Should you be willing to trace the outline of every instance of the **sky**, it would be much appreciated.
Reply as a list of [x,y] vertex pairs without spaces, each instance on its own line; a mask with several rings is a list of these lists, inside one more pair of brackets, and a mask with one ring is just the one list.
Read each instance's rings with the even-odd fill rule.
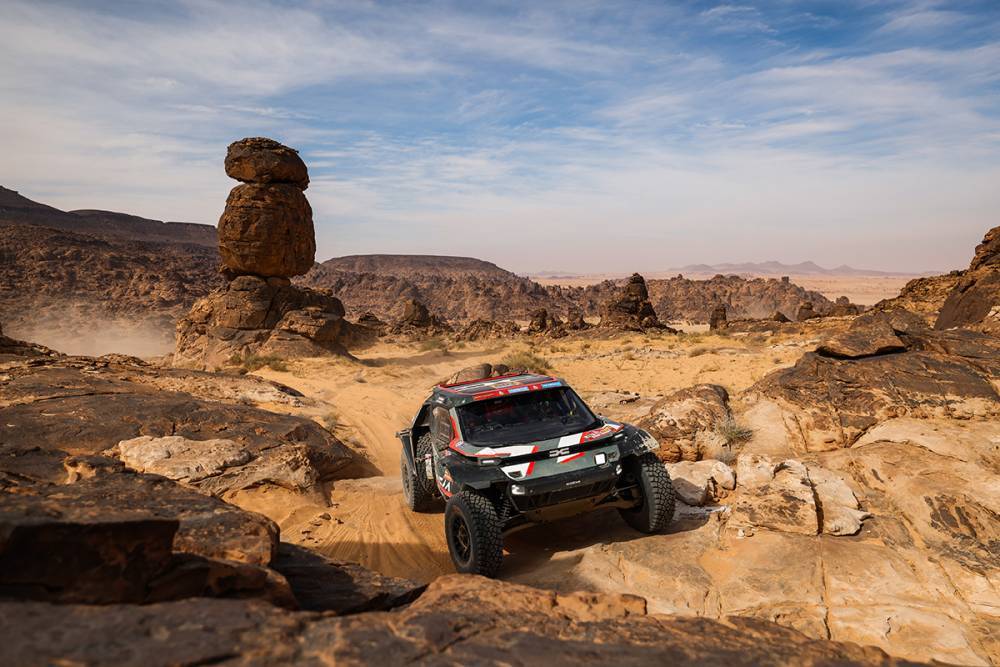
[[309,0],[59,2],[48,0],[4,0],[0,34],[0,184],[55,207],[118,210],[156,219],[216,223],[232,186],[221,166],[228,143],[245,136],[270,136],[299,150],[309,167],[319,259],[358,253],[408,253],[476,256],[518,272],[561,271],[583,273],[654,271],[687,264],[776,260],[904,271],[939,271],[965,267],[986,230],[1000,223],[1000,3],[995,0],[772,0],[761,2],[627,2],[576,0],[560,2],[352,2]]

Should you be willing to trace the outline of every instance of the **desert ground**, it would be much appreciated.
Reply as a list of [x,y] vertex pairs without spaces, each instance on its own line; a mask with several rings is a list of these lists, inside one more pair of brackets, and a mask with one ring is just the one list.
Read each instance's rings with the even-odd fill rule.
[[[357,354],[358,361],[330,358],[288,361],[285,372],[262,368],[257,374],[297,389],[318,403],[306,412],[371,461],[373,477],[331,483],[327,508],[278,491],[245,492],[238,503],[277,519],[286,537],[337,559],[355,561],[386,574],[425,581],[452,570],[439,514],[415,515],[404,506],[399,478],[399,442],[394,432],[406,427],[432,386],[462,368],[480,363],[493,363],[528,349],[525,343],[494,342],[467,345],[457,349],[420,351],[419,346],[382,343]],[[620,420],[629,417],[629,410],[618,403],[617,392],[635,392],[650,400],[695,383],[719,383],[734,393],[745,389],[772,370],[792,364],[814,340],[753,335],[736,337],[693,333],[679,336],[638,334],[613,340],[557,340],[543,343],[536,351],[552,364],[552,372],[564,378],[603,415]],[[534,543],[545,553],[560,551],[558,541],[546,544],[544,529],[524,534],[515,543]],[[544,583],[546,572],[524,565],[512,579],[526,583]],[[566,521],[567,530],[582,522]]]

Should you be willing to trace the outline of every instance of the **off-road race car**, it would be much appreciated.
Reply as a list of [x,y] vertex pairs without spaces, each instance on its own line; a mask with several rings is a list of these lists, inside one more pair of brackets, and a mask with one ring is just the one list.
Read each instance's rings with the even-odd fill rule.
[[452,559],[458,572],[496,576],[502,560],[504,535],[533,523],[545,522],[607,507],[616,507],[629,526],[646,533],[662,532],[668,525],[674,513],[674,492],[667,469],[654,453],[660,444],[644,430],[597,416],[562,379],[534,374],[516,374],[435,387],[417,413],[410,427],[397,434],[402,443],[401,476],[408,507],[417,512],[436,511],[444,498],[445,533]]

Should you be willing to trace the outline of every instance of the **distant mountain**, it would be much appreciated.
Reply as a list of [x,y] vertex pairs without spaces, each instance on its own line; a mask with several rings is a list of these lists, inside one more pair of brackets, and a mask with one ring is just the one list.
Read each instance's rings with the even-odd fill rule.
[[787,264],[776,261],[765,262],[724,263],[716,264],[692,264],[677,268],[669,269],[665,273],[697,274],[702,275],[713,274],[726,274],[774,276],[792,275],[809,276],[902,276],[915,275],[912,273],[879,271],[881,270],[858,269],[844,264],[829,270],[811,261],[807,261],[795,264]]
[[13,225],[25,225],[42,226],[69,232],[94,236],[99,238],[146,242],[189,243],[213,248],[217,246],[217,234],[215,226],[195,223],[163,222],[122,213],[98,210],[81,210],[66,212],[31,200],[12,190],[0,186],[0,226]]

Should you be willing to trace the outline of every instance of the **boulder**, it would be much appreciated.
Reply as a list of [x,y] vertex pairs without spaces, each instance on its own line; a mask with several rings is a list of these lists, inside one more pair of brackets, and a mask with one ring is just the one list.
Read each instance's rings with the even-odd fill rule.
[[[1000,395],[997,388],[1000,377],[1000,340],[988,335],[966,330],[936,332],[920,329],[906,318],[897,313],[897,322],[889,322],[895,335],[905,346],[905,350],[854,357],[837,357],[808,352],[792,367],[772,372],[748,390],[748,400],[765,399],[776,403],[788,437],[799,451],[823,451],[849,446],[867,430],[887,419],[904,416],[921,417],[950,416],[967,419],[991,419],[1000,414]],[[858,328],[860,339],[850,348],[850,352],[867,351],[864,332],[869,329],[863,322]],[[882,325],[878,325],[885,339],[892,340]]]
[[565,325],[567,329],[576,331],[590,328],[590,324],[585,321],[583,313],[579,310],[573,309],[568,316]]
[[714,330],[725,329],[727,324],[727,315],[726,306],[723,304],[718,304],[713,310],[709,319],[709,326],[710,330]]
[[268,138],[255,137],[239,140],[229,145],[225,161],[225,170],[228,176],[240,182],[258,184],[283,183],[292,184],[302,190],[307,189],[309,182],[307,167],[299,156],[297,151]]
[[238,186],[231,191],[218,225],[219,248],[224,269],[234,274],[286,277],[305,274],[313,266],[315,254],[315,240],[311,208],[301,189],[289,184],[260,184],[252,183]]
[[728,392],[719,385],[701,384],[675,391],[656,402],[648,413],[637,422],[637,426],[646,430],[661,443],[657,455],[667,463],[675,463],[682,460],[695,461],[704,458],[712,458],[726,447],[726,443],[716,431],[720,422],[731,417]]
[[945,329],[962,326],[972,326],[995,333],[1000,332],[1000,225],[988,231],[976,251],[968,270],[964,272],[942,306],[935,325],[935,329]]
[[336,562],[303,547],[281,542],[271,567],[285,577],[294,592],[299,608],[306,610],[330,612],[342,615],[373,611],[387,611],[410,603],[418,597],[427,587],[405,579],[384,576],[353,563]]
[[725,496],[725,492],[736,488],[735,472],[727,465],[718,460],[703,460],[695,462],[684,461],[667,465],[677,498],[689,506],[703,506],[710,502],[714,502]]
[[775,310],[770,319],[775,322],[786,323],[790,322],[789,318],[780,311]]
[[887,354],[906,350],[905,345],[896,334],[889,319],[883,315],[879,317],[855,321],[847,331],[836,333],[815,349],[817,353],[824,356],[848,359],[856,359],[870,356]]
[[417,328],[426,328],[432,326],[433,321],[429,311],[423,303],[415,299],[409,299],[404,302],[403,314],[399,324]]
[[865,519],[870,518],[871,514],[862,510],[857,498],[843,477],[833,472],[817,466],[808,466],[810,481],[814,490],[817,509],[822,522],[821,529],[823,533],[833,535],[853,535],[859,532]]
[[[731,515],[726,526],[746,532],[761,528],[789,533],[816,535],[820,530],[813,490],[806,467],[800,461],[788,460],[774,466],[765,461],[763,465],[757,460],[755,465],[737,467],[738,490],[731,507]],[[752,474],[741,474],[745,468],[751,468]],[[765,473],[766,467],[770,469],[770,476]]]
[[839,296],[836,300],[832,309],[830,310],[829,315],[837,317],[852,316],[860,314],[863,309],[859,306],[850,302],[847,296]]
[[799,308],[796,317],[796,321],[800,322],[817,317],[820,315],[814,311],[813,303],[806,301]]

